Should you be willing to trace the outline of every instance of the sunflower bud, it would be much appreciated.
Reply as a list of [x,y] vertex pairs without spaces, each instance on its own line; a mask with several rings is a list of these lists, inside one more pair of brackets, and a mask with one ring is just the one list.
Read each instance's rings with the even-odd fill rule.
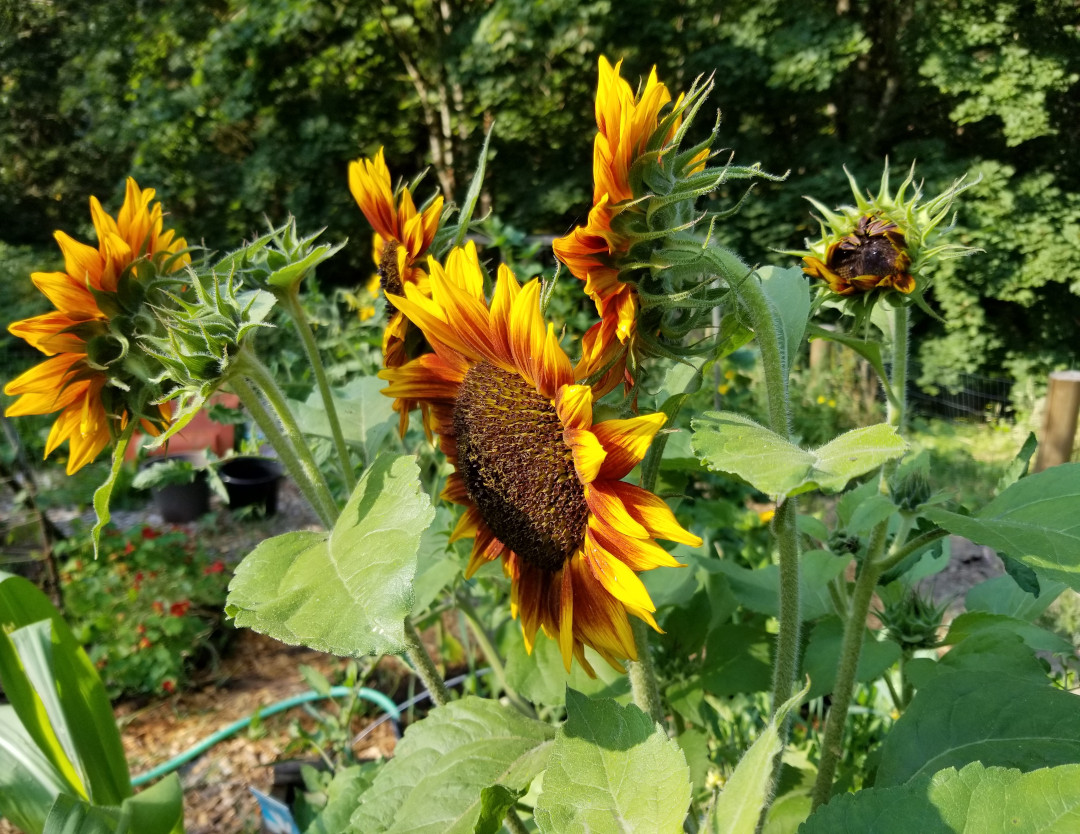
[[977,250],[958,244],[941,242],[952,227],[938,228],[948,215],[956,196],[978,181],[965,183],[963,176],[938,196],[924,201],[920,184],[914,182],[914,164],[894,195],[890,190],[888,165],[886,161],[878,193],[864,195],[853,176],[846,171],[856,203],[832,211],[813,198],[808,198],[820,214],[821,236],[803,251],[791,253],[802,257],[806,274],[824,282],[827,291],[846,300],[850,311],[867,310],[880,296],[889,295],[895,305],[909,298],[929,313],[922,296],[929,285],[929,269],[933,261],[970,255]]
[[932,598],[922,596],[914,589],[905,589],[895,594],[882,593],[883,608],[876,612],[879,619],[891,638],[901,645],[906,653],[919,649],[935,648],[939,643],[939,632],[947,604],[936,604]]

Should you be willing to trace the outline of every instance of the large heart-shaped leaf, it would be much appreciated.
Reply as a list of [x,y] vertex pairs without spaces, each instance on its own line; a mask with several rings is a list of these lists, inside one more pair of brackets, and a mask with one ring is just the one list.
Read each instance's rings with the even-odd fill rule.
[[924,508],[923,514],[948,531],[1007,554],[1033,569],[1042,576],[1065,583],[1074,590],[1080,591],[1080,494],[1080,463],[1059,465],[1016,481],[973,516],[965,516],[937,507]]
[[651,718],[634,705],[621,706],[609,699],[592,700],[570,689],[567,694],[567,720],[556,738],[533,817],[543,834],[597,834],[634,832],[665,834],[681,832],[691,796],[690,773],[681,749]]
[[882,787],[901,784],[921,775],[929,775],[947,767],[960,767],[973,761],[1025,770],[1080,762],[1080,696],[1026,679],[989,672],[961,672],[936,676],[921,689],[885,739],[875,785]]
[[551,751],[555,728],[489,700],[470,696],[435,709],[428,716],[408,729],[395,751],[394,758],[381,769],[370,789],[364,792],[351,821],[352,828],[365,834],[472,834],[485,806],[483,790],[500,784],[513,793],[524,790],[544,768]]
[[239,564],[230,586],[226,612],[240,626],[247,626],[290,644],[299,644],[344,657],[401,652],[407,647],[404,624],[412,609],[412,585],[421,535],[434,518],[435,510],[420,487],[417,463],[412,456],[380,456],[362,476],[331,533],[296,531],[264,541]]
[[692,443],[694,451],[709,468],[737,476],[766,494],[790,496],[816,489],[826,492],[842,491],[852,479],[872,471],[887,461],[902,456],[907,448],[905,441],[888,425],[880,424],[847,432],[814,451],[804,450],[767,428],[740,414],[729,412],[709,412],[691,421],[694,432]]
[[1073,764],[1022,773],[1018,770],[985,766],[977,761],[961,769],[947,768],[930,777],[923,776],[899,787],[875,788],[839,795],[815,812],[799,829],[799,834],[834,834],[838,832],[874,832],[878,834],[909,834],[913,832],[939,832],[943,834],[1070,834],[1080,829],[1080,765]]

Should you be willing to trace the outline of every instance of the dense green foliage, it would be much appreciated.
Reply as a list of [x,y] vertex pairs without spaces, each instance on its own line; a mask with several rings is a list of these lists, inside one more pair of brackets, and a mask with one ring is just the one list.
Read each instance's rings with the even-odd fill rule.
[[769,250],[794,247],[816,230],[802,194],[833,204],[848,199],[841,166],[871,183],[885,155],[900,167],[917,158],[931,192],[967,171],[984,179],[958,217],[963,240],[986,254],[942,267],[932,298],[950,322],[918,321],[924,379],[950,380],[941,371],[1037,371],[1077,358],[1069,333],[1080,315],[1075,263],[1080,252],[1080,162],[1065,150],[1080,142],[1080,53],[1075,4],[1064,0],[768,2],[590,2],[506,0],[403,3],[285,0],[254,4],[225,0],[196,3],[17,3],[5,0],[0,17],[0,106],[8,116],[0,129],[0,238],[47,249],[53,228],[89,235],[85,201],[93,193],[115,206],[126,174],[157,190],[187,239],[221,249],[292,211],[312,230],[325,224],[334,238],[353,237],[346,253],[323,269],[334,284],[354,285],[369,272],[367,228],[346,187],[346,162],[385,145],[392,170],[405,178],[431,164],[427,185],[461,197],[487,127],[496,120],[484,205],[526,232],[560,234],[587,209],[593,96],[598,54],[624,59],[629,78],[657,66],[661,79],[680,90],[698,73],[715,73],[723,139],[743,163],[760,161],[767,170],[791,173],[786,182],[762,187],[768,199],[751,199],[720,235],[752,261],[769,258]]

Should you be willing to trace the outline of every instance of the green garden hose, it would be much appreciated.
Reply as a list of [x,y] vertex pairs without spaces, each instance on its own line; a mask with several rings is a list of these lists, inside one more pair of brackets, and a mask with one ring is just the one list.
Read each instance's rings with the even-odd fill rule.
[[[299,695],[287,698],[257,711],[260,717],[270,716],[302,704],[327,698],[348,696],[352,694],[381,708],[395,722],[400,721],[400,709],[391,699],[381,692],[365,687],[354,689],[343,686],[334,686],[325,694],[310,690]],[[246,728],[251,724],[256,716],[252,715],[237,721],[216,732],[177,756],[150,770],[132,778],[132,786],[137,787],[174,771],[196,758],[216,744]]]

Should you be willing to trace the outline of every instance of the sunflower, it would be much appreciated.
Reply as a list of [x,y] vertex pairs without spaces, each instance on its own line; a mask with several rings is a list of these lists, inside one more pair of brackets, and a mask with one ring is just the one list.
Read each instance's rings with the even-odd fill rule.
[[852,233],[828,243],[823,260],[813,256],[804,257],[804,271],[811,276],[825,281],[831,290],[839,295],[849,295],[877,290],[894,289],[907,295],[915,289],[915,281],[909,271],[911,260],[907,250],[905,237],[897,224],[879,215],[869,214],[860,217]]
[[[437,195],[422,212],[417,209],[409,189],[403,186],[396,192],[392,189],[390,174],[384,160],[384,151],[381,147],[373,159],[359,159],[349,163],[349,188],[364,215],[375,231],[373,239],[373,259],[378,271],[381,286],[393,311],[383,335],[383,363],[386,368],[400,367],[424,348],[418,345],[422,335],[394,306],[389,296],[402,294],[405,286],[414,286],[426,295],[430,295],[427,273],[417,264],[430,246],[438,229],[444,199]],[[393,408],[400,412],[399,429],[403,437],[408,426],[409,412],[417,405],[412,399],[397,399]]]
[[[67,470],[70,475],[95,458],[109,441],[112,427],[127,425],[128,410],[114,405],[107,408],[103,400],[109,375],[104,365],[89,355],[92,340],[107,334],[111,313],[123,307],[116,292],[127,269],[140,258],[158,259],[165,271],[173,271],[190,262],[185,240],[164,229],[161,203],[152,204],[155,189],[140,189],[135,180],[128,177],[124,202],[115,220],[105,212],[97,198],[90,197],[91,214],[98,240],[98,249],[77,241],[60,231],[54,233],[65,260],[64,272],[34,273],[30,278],[55,306],[55,311],[11,324],[8,330],[51,357],[4,386],[5,394],[19,397],[6,411],[7,416],[37,415],[60,412],[46,442],[46,456],[67,439],[71,442]],[[161,409],[145,427],[154,433],[167,422],[167,412]]]
[[640,461],[665,418],[661,413],[593,423],[593,388],[577,383],[571,363],[539,309],[539,281],[520,286],[509,269],[501,265],[490,305],[484,300],[482,275],[474,245],[452,251],[444,268],[429,258],[431,298],[412,285],[392,301],[425,335],[434,352],[379,374],[390,382],[384,394],[427,401],[443,451],[455,467],[441,496],[466,508],[450,539],[474,538],[467,576],[498,557],[512,583],[511,614],[520,620],[527,650],[532,651],[538,627],[558,642],[568,671],[574,656],[589,674],[594,674],[582,651],[587,644],[620,671],[619,658],[637,658],[628,613],[656,628],[651,598],[636,573],[679,563],[653,540],[658,537],[697,546],[702,540],[682,528],[664,501],[647,490],[621,481]]

